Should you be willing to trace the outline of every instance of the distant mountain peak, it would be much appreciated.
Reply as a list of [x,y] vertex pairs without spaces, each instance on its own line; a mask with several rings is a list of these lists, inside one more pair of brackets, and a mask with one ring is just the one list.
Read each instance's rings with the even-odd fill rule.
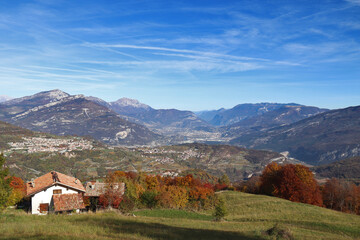
[[69,94],[63,91],[58,89],[56,89],[52,90],[38,93],[41,94],[47,95],[51,98],[58,99],[60,99],[70,96]]
[[0,95],[0,103],[3,102],[8,101],[14,98],[11,97],[6,95]]
[[114,102],[111,102],[111,105],[115,105],[123,107],[130,107],[137,108],[150,109],[151,107],[138,101],[139,100],[123,97]]
[[62,91],[58,89],[54,89],[54,90],[40,92],[36,94],[19,98],[15,98],[11,100],[7,101],[1,104],[7,105],[18,104],[25,101],[29,102],[30,101],[37,101],[37,99],[41,99],[43,105],[44,104],[51,102],[58,101],[62,99],[70,96],[69,94]]

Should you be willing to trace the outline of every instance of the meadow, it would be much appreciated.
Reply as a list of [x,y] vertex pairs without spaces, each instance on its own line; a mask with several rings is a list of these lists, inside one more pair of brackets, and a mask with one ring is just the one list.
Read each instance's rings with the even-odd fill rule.
[[360,216],[335,211],[306,204],[296,203],[272,197],[227,191],[220,193],[226,202],[228,213],[224,221],[218,222],[212,221],[211,211],[195,212],[180,210],[159,209],[147,210],[139,210],[127,217],[116,212],[104,212],[67,215],[58,215],[36,216],[27,214],[20,210],[9,209],[0,215],[0,239],[114,239],[224,239],[277,239],[277,235],[271,235],[264,233],[275,226],[289,233],[290,239],[360,239]]

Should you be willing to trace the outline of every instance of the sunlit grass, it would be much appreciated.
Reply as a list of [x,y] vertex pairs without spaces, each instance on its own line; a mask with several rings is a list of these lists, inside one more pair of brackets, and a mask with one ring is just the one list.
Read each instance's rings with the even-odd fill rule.
[[136,216],[124,216],[115,212],[106,212],[75,215],[59,215],[37,216],[30,215],[18,210],[8,210],[0,216],[0,239],[122,239],[224,239],[274,239],[263,233],[277,224],[281,227],[288,229],[295,239],[360,239],[360,216],[338,212],[309,205],[301,204],[271,197],[233,192],[222,193],[226,201],[229,214],[223,222],[212,222],[211,210],[199,213],[180,210],[164,210],[160,209],[150,210],[143,210],[134,212]]

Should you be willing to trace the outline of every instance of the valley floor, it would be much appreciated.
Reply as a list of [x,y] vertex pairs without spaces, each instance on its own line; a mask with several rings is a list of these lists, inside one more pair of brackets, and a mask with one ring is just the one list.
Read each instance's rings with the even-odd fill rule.
[[37,216],[29,215],[17,210],[8,210],[0,216],[0,239],[104,239],[210,239],[275,239],[274,236],[269,236],[263,233],[277,224],[280,228],[288,230],[295,239],[360,239],[360,216],[338,212],[310,205],[302,204],[271,197],[234,192],[221,192],[226,201],[229,214],[224,222],[212,222],[211,211],[198,213],[179,210],[144,210],[135,212],[136,217],[130,216],[125,216],[115,213],[93,213],[77,215],[59,215]]

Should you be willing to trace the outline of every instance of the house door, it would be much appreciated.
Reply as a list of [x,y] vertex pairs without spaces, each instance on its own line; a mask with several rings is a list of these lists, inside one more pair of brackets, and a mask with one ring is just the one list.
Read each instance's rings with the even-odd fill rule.
[[47,203],[43,203],[41,204],[40,205],[40,213],[47,213],[49,210],[49,204]]

